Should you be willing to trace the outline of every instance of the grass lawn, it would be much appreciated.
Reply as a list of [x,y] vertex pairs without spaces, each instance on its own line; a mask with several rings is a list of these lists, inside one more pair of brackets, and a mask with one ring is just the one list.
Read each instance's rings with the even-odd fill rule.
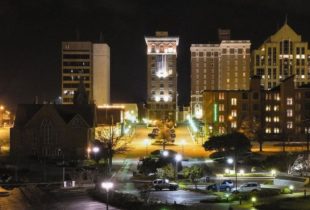
[[310,196],[305,197],[307,198],[302,197],[298,198],[289,198],[278,200],[274,202],[268,204],[264,204],[257,206],[257,209],[266,210],[276,210],[274,209],[281,210],[309,210],[310,208]]

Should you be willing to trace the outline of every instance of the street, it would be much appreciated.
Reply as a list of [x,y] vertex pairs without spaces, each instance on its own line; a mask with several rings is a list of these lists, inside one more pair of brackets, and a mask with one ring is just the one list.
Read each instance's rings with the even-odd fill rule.
[[175,203],[180,204],[189,205],[195,203],[200,203],[200,200],[204,200],[208,199],[212,200],[216,198],[216,196],[212,195],[205,195],[205,194],[188,191],[183,190],[171,191],[167,190],[164,190],[160,191],[151,191],[150,196],[150,200],[152,201],[156,201],[158,200],[164,203],[172,203],[177,202]]

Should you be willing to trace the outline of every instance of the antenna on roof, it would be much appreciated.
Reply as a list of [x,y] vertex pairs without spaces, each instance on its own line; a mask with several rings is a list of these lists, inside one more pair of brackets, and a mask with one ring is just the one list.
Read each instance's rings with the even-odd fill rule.
[[286,13],[285,20],[285,24],[287,24],[288,16]]

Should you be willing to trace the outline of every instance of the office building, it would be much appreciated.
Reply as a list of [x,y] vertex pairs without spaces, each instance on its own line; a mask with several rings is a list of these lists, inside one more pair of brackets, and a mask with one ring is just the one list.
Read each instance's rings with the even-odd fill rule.
[[277,32],[269,37],[258,49],[253,51],[252,66],[253,64],[253,74],[261,76],[262,80],[261,81],[265,89],[270,89],[274,87],[279,85],[281,80],[296,74],[294,83],[296,87],[305,84],[309,83],[310,77],[310,73],[308,69],[310,61],[310,53],[307,42],[302,41],[301,35],[298,35],[286,22]]
[[224,40],[219,44],[192,44],[190,49],[191,51],[191,108],[192,116],[199,118],[203,117],[202,104],[202,90],[249,90],[250,66],[250,41],[246,40]]
[[179,41],[179,37],[174,37],[168,36],[168,32],[156,32],[156,36],[145,37],[147,48],[147,110],[148,108],[147,114],[149,119],[166,119],[177,120],[177,78],[177,48]]
[[83,80],[89,100],[89,102],[94,103],[98,105],[109,104],[110,102],[110,49],[108,45],[101,43],[81,42],[62,42],[62,98],[63,104],[73,104],[73,99],[74,93],[77,89],[81,80]]

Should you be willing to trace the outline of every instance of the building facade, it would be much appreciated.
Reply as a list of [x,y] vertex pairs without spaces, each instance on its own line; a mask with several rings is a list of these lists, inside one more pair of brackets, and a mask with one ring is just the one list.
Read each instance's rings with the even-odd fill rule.
[[248,127],[257,125],[256,131],[262,133],[262,138],[272,140],[304,140],[309,137],[308,132],[310,129],[310,86],[306,85],[298,87],[294,87],[294,76],[289,77],[284,80],[277,86],[269,90],[263,90],[259,76],[255,76],[251,78],[250,90],[207,90],[203,92],[204,102],[204,109],[205,113],[204,118],[208,132],[214,134],[222,134],[242,130],[246,123]]
[[257,49],[253,51],[252,60],[253,70],[253,74],[261,76],[262,79],[261,82],[265,89],[270,89],[280,84],[280,81],[295,74],[295,87],[299,86],[309,83],[310,79],[310,73],[309,69],[310,61],[310,52],[307,42],[303,42],[301,36],[296,33],[286,22],[276,33],[271,36]]
[[147,114],[149,119],[169,119],[176,120],[177,104],[177,48],[179,41],[179,37],[174,37],[168,36],[168,32],[156,32],[156,35],[151,37],[145,37],[147,48],[147,106],[148,112]]
[[219,44],[192,44],[190,49],[191,51],[191,108],[192,116],[199,118],[203,117],[202,104],[202,91],[207,90],[249,90],[250,66],[250,41],[246,40],[224,40]]
[[105,143],[111,138],[120,138],[123,134],[124,110],[121,108],[98,108],[94,105],[86,104],[87,105],[64,104],[19,104],[17,110],[14,125],[10,131],[10,155],[13,157],[19,157],[41,159],[84,159],[89,157],[88,150],[93,144],[96,139]]
[[110,49],[107,44],[99,43],[94,44],[90,42],[62,42],[62,98],[63,104],[73,104],[73,99],[74,93],[78,87],[80,80],[82,79],[85,85],[89,100],[97,105],[110,104]]

